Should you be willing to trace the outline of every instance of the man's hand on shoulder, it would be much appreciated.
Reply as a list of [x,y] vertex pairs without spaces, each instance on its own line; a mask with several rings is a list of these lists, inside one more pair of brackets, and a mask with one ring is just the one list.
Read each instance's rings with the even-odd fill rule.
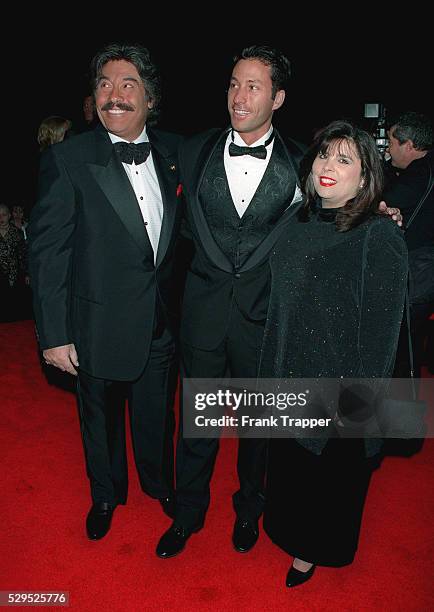
[[79,366],[77,353],[74,344],[70,344],[43,350],[43,357],[46,363],[56,367],[77,377],[77,371],[75,368]]
[[402,221],[403,219],[399,208],[389,207],[387,206],[386,202],[382,201],[381,201],[378,208],[378,211],[384,215],[388,215],[396,222],[398,226],[402,227]]

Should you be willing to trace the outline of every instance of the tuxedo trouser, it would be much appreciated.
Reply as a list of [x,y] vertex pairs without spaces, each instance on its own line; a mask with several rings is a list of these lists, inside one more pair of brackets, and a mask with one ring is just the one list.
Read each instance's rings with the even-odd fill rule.
[[126,503],[128,484],[125,420],[125,400],[128,400],[129,415],[133,452],[141,486],[144,492],[155,498],[165,497],[172,493],[174,476],[173,437],[175,426],[173,406],[177,380],[177,359],[172,335],[166,328],[161,336],[152,340],[148,361],[138,379],[128,382],[114,381],[96,378],[79,370],[78,391],[78,401],[84,449],[93,502],[107,502],[114,505]]
[[[215,350],[207,351],[182,344],[181,370],[183,378],[221,378],[228,374],[233,378],[256,378],[264,328],[262,324],[246,320],[234,302],[231,313],[230,321],[225,339]],[[213,438],[184,438],[182,434],[182,419],[181,417],[176,458],[176,522],[189,530],[202,527],[210,500],[210,483],[220,440]],[[243,520],[256,521],[262,513],[264,505],[264,486],[267,440],[239,438],[237,467],[240,489],[232,496],[236,515]]]

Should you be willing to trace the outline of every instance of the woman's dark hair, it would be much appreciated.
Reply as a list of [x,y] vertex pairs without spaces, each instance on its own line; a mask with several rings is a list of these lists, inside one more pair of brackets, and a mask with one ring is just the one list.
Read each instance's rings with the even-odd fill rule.
[[287,88],[291,73],[290,62],[286,56],[276,49],[265,45],[257,45],[244,48],[241,53],[233,58],[234,65],[239,61],[243,59],[255,59],[270,67],[271,71],[272,91],[272,99],[274,99],[278,91]]
[[318,154],[327,152],[331,145],[339,147],[342,142],[353,144],[361,162],[361,172],[362,184],[355,197],[349,200],[338,212],[336,218],[336,224],[338,231],[347,231],[358,225],[368,217],[377,212],[384,184],[383,168],[381,159],[374,138],[366,131],[345,120],[338,120],[332,122],[317,133],[311,146],[305,155],[301,163],[300,170],[301,185],[305,196],[304,202],[299,215],[301,220],[307,221],[312,211],[317,208],[318,196],[315,190],[312,175],[312,166]]
[[103,67],[110,61],[115,61],[124,60],[134,65],[143,83],[144,87],[149,99],[153,102],[153,106],[149,111],[147,122],[150,125],[155,124],[160,113],[159,106],[161,99],[161,80],[156,66],[151,59],[149,51],[146,48],[139,45],[131,45],[114,43],[106,46],[97,53],[93,58],[90,65],[91,80],[93,91],[96,90],[99,80],[103,72]]

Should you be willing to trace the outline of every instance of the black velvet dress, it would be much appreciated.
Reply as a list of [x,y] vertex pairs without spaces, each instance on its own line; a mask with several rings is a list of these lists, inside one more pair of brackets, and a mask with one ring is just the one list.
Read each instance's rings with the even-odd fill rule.
[[[295,222],[279,241],[270,260],[272,276],[271,294],[261,358],[260,373],[261,378],[388,378],[392,372],[404,303],[407,273],[407,251],[401,230],[389,219],[375,215],[349,232],[337,232],[335,222],[337,209],[320,209],[307,223]],[[373,467],[373,458],[382,443],[377,439],[291,439],[271,439],[269,451],[264,529],[276,544],[291,555],[320,565],[339,566],[351,563],[356,551],[363,508]]]

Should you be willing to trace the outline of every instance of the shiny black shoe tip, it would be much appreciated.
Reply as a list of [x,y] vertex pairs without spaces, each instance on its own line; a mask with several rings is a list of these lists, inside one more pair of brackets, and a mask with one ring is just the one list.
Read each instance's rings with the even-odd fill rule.
[[237,518],[235,522],[232,539],[233,545],[236,551],[242,553],[249,552],[257,542],[259,535],[259,531],[258,524],[250,521]]
[[316,567],[317,566],[313,565],[308,571],[304,572],[298,570],[292,566],[289,570],[286,579],[286,586],[290,588],[300,585],[306,582],[313,576]]
[[104,537],[109,531],[111,526],[111,522],[114,510],[113,506],[105,502],[99,502],[93,504],[87,516],[86,523],[86,527],[87,535],[90,540],[98,540]]
[[156,553],[158,557],[164,559],[173,557],[182,552],[189,537],[195,532],[200,529],[186,529],[185,527],[173,524],[162,536],[156,548]]

